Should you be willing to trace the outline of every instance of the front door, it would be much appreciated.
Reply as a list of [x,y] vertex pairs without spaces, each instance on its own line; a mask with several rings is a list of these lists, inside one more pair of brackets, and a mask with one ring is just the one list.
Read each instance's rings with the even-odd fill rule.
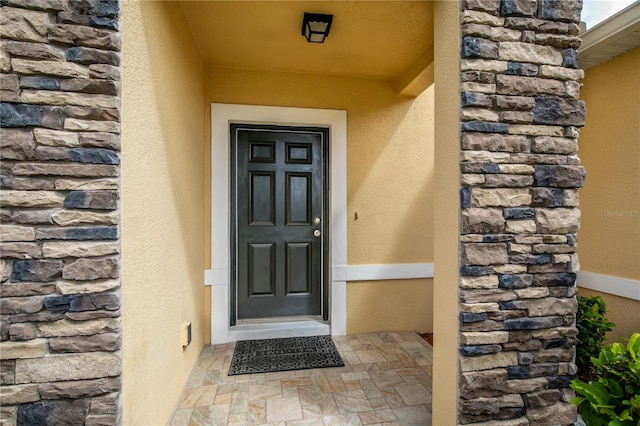
[[325,271],[327,216],[326,194],[328,190],[328,129],[263,126],[231,124],[232,175],[232,275],[235,279],[231,300],[231,325],[237,320],[297,316],[322,316],[326,319],[327,312],[326,275]]

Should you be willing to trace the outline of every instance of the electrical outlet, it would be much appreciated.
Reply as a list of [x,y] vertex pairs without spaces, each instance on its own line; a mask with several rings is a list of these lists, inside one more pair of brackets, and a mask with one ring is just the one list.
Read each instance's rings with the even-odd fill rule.
[[182,345],[183,347],[187,347],[190,343],[192,338],[192,326],[190,322],[184,322],[182,326]]

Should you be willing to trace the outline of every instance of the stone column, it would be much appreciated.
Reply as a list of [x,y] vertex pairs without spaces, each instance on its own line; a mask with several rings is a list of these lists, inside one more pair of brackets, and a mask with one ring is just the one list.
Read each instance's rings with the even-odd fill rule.
[[0,336],[2,403],[0,423],[5,424],[115,424],[120,423],[119,397],[121,385],[119,263],[119,197],[120,103],[119,99],[120,63],[119,2],[112,0],[4,0],[0,2],[1,140],[1,193]]
[[460,348],[460,378],[459,423],[518,426],[570,425],[576,420],[576,408],[566,402],[573,396],[568,386],[576,371],[574,360],[577,331],[574,324],[577,307],[575,281],[578,267],[576,237],[579,227],[578,188],[584,185],[585,172],[578,159],[578,128],[584,124],[585,108],[579,98],[582,73],[577,64],[578,26],[582,0],[464,0],[461,13],[461,210]]

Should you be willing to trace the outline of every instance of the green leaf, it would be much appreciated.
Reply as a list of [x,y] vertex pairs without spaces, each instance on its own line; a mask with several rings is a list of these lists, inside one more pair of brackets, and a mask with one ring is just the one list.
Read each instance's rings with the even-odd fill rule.
[[609,400],[610,400],[607,389],[601,384],[597,382],[592,382],[587,384],[583,383],[579,383],[574,389],[580,394],[585,396],[594,406],[605,406],[609,405]]
[[633,420],[630,409],[626,409],[621,412],[619,416],[618,416],[620,420]]
[[601,426],[605,425],[600,417],[596,413],[594,409],[589,405],[585,405],[581,412],[581,414],[585,423],[590,426]]
[[608,379],[602,379],[607,381],[607,386],[608,386],[610,390],[611,395],[617,399],[622,399],[624,396],[624,392],[618,381],[610,378]]
[[570,402],[568,403],[578,406],[584,402],[585,400],[586,402],[586,398],[582,397],[575,397],[568,401]]
[[636,352],[640,351],[640,333],[638,332],[634,332],[628,341],[627,346],[630,351],[632,351],[632,350]]

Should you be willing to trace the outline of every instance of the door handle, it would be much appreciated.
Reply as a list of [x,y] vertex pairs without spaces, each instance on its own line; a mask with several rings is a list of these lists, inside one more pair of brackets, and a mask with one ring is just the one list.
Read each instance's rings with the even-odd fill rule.
[[314,229],[313,235],[316,237],[320,237],[321,235],[321,231],[317,229],[315,231]]

